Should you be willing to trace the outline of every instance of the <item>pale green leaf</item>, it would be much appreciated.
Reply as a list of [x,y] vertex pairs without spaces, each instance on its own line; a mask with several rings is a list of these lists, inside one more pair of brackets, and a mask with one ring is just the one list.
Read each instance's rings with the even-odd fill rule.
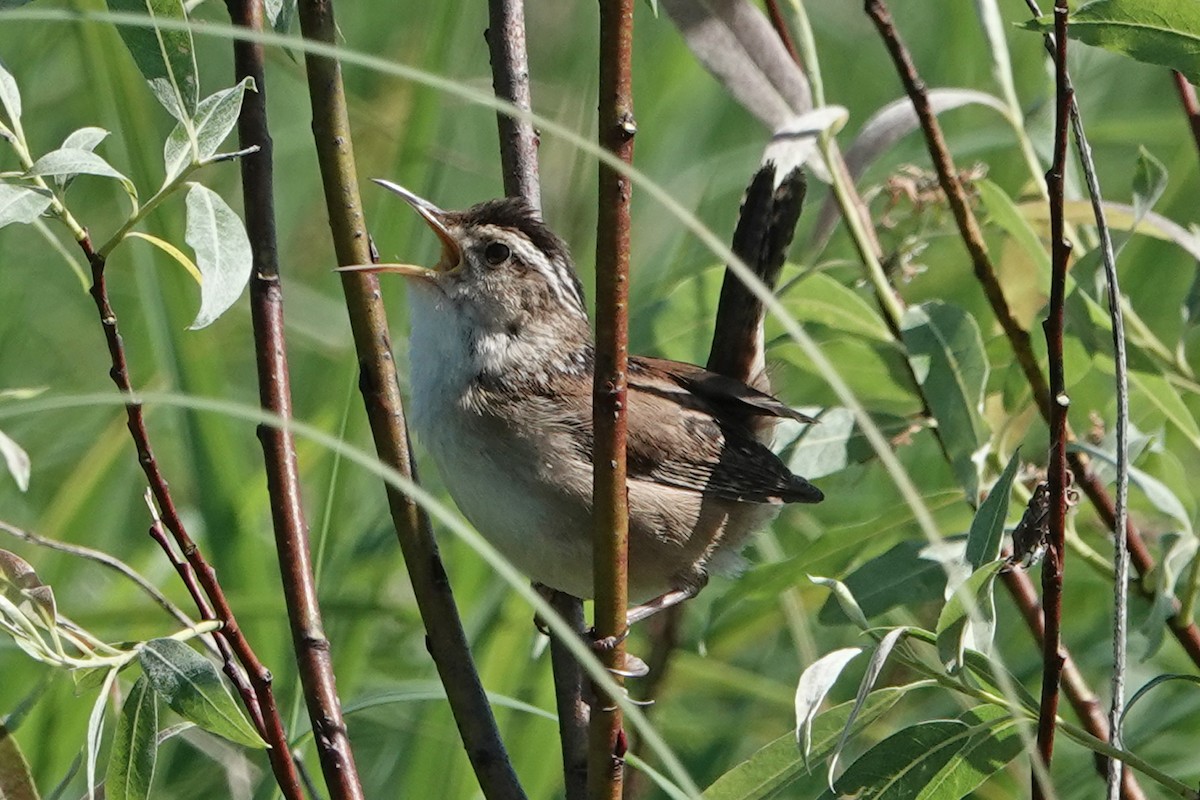
[[854,723],[859,713],[865,706],[868,698],[891,652],[908,631],[908,627],[898,627],[888,632],[879,642],[873,652],[862,679],[845,727],[838,741],[830,755],[827,774],[829,787],[833,786],[838,760],[854,728]]
[[27,453],[12,439],[0,430],[0,456],[2,456],[6,466],[21,492],[25,492],[28,488],[31,471],[31,461]]
[[863,612],[854,596],[848,587],[840,581],[827,577],[808,575],[809,580],[814,584],[824,586],[831,590],[841,609],[850,620],[863,630],[867,630],[869,625]]
[[[1005,565],[1005,561],[997,560],[980,566],[948,599],[939,616],[936,627],[938,653],[942,663],[948,672],[955,673],[961,668],[964,649],[968,647],[985,652],[990,644],[994,630],[995,609],[994,605],[993,586],[996,576]],[[972,599],[977,619],[971,620],[969,602],[966,598]]]
[[267,747],[265,743],[246,719],[234,701],[215,666],[187,645],[172,639],[150,640],[139,652],[139,659],[147,679],[154,690],[176,713],[203,728],[236,743],[258,748]]
[[27,187],[0,183],[0,228],[13,224],[30,224],[37,220],[51,205],[53,198],[47,191]]
[[801,674],[795,694],[796,735],[805,763],[809,763],[812,741],[812,724],[825,698],[848,663],[862,652],[862,648],[853,647],[839,649],[827,654],[811,664]]
[[145,800],[150,797],[150,789],[156,765],[158,720],[157,695],[144,675],[134,685],[126,699],[113,736],[105,782],[105,800]]
[[[1076,9],[1069,17],[1068,37],[1124,55],[1140,61],[1177,70],[1186,76],[1191,83],[1200,85],[1200,4],[1192,0],[1095,0]],[[1053,16],[1045,15],[1025,24],[1026,28],[1043,32],[1054,32]]]
[[96,769],[103,731],[105,711],[113,685],[120,669],[114,667],[108,670],[90,714],[87,728],[86,743],[85,773],[89,800],[95,797],[96,781]]
[[80,148],[62,148],[44,155],[33,164],[28,173],[31,176],[54,177],[66,182],[80,174],[86,174],[117,179],[130,196],[136,198],[137,192],[132,181],[105,161],[102,157],[88,150]]
[[247,77],[233,87],[219,91],[201,101],[196,110],[192,125],[196,139],[196,150],[194,154],[188,130],[182,123],[177,124],[168,137],[164,145],[165,183],[169,183],[181,174],[192,162],[202,163],[213,156],[236,124],[246,89],[255,90],[254,79]]
[[1140,222],[1162,196],[1168,181],[1168,173],[1165,166],[1143,146],[1139,146],[1139,152],[1135,167],[1133,183],[1133,202],[1136,220]]
[[67,149],[79,149],[92,151],[111,133],[103,128],[95,127],[84,127],[73,132],[63,141],[62,148]]
[[190,329],[200,329],[212,323],[236,301],[248,283],[252,266],[252,252],[242,221],[216,193],[198,184],[191,184],[186,198],[187,216],[185,239],[195,252],[197,265],[202,277],[200,310]]
[[21,97],[18,86],[14,77],[0,60],[0,105],[4,108],[8,121],[13,125],[19,125],[22,109]]
[[[192,35],[188,30],[169,30],[121,25],[117,29],[154,95],[173,117],[180,121],[191,118],[195,113],[199,98],[197,72]],[[111,11],[138,13],[154,18],[187,20],[182,0],[106,0]]]

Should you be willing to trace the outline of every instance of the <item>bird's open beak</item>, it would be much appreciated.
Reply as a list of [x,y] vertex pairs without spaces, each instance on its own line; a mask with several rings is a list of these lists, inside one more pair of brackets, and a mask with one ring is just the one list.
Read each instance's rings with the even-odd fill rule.
[[459,267],[462,262],[462,248],[449,231],[445,223],[446,212],[435,205],[397,184],[381,179],[372,179],[376,183],[397,194],[413,207],[439,238],[442,246],[442,252],[439,261],[432,269],[410,264],[384,263],[346,266],[336,269],[340,272],[385,272],[429,279],[436,279],[439,275],[451,272]]

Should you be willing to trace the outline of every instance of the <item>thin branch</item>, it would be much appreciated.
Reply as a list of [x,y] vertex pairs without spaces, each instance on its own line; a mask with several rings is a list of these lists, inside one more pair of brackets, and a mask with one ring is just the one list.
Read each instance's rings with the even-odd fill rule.
[[[330,646],[324,631],[312,563],[308,524],[304,510],[294,436],[286,426],[258,425],[257,433],[262,447],[279,565],[300,681],[327,790],[333,800],[358,800],[364,796],[337,691]],[[275,221],[273,175],[273,146],[268,125],[262,45],[244,40],[234,41],[235,80],[252,77],[258,90],[245,96],[238,121],[240,148],[258,148],[254,155],[240,159],[247,231],[253,254],[250,297],[261,407],[285,421],[293,416]],[[227,0],[228,11],[233,23],[253,31],[263,30],[263,0]]]
[[[133,582],[163,610],[186,628],[194,628],[197,624],[185,612],[173,603],[147,579],[123,561],[105,552],[81,545],[74,545],[44,537],[4,521],[0,520],[0,530],[23,541],[41,547],[62,552],[95,562],[111,569]],[[216,649],[212,646],[207,637],[199,637],[210,649],[214,655],[218,655]]]
[[[595,590],[594,625],[597,639],[613,643],[602,654],[602,661],[610,670],[623,668],[627,604],[628,513],[626,479],[626,420],[629,246],[631,184],[627,178],[606,165],[599,166],[596,265],[596,339],[593,399],[594,452],[593,457],[594,533],[593,556]],[[633,113],[631,66],[634,0],[600,0],[599,95],[599,143],[623,161],[631,164],[636,126]],[[591,712],[588,769],[588,793],[591,800],[619,800],[623,793],[625,738],[620,710],[599,692]]]
[[[1069,111],[1073,93],[1067,81],[1066,7],[1056,5],[1054,10],[1056,33],[1056,111],[1052,163],[1046,177],[1049,198],[1051,237],[1051,274],[1048,316],[1043,325],[1047,342],[1050,391],[1050,446],[1047,476],[1050,496],[1047,551],[1042,565],[1042,597],[1044,624],[1043,675],[1038,726],[1038,747],[1043,763],[1049,768],[1052,760],[1059,698],[1059,683],[1064,661],[1061,651],[1062,600],[1068,479],[1067,470],[1067,414],[1069,399],[1066,393],[1063,346],[1065,317],[1066,278],[1072,249],[1064,230],[1064,204],[1066,157],[1069,134]],[[1031,796],[1036,800],[1045,796],[1042,782],[1034,779]]]
[[788,53],[797,64],[803,66],[785,18],[782,13],[777,0],[766,0],[766,9],[772,26]]
[[[413,591],[426,629],[428,648],[435,663],[468,756],[485,797],[494,800],[524,798],[477,673],[427,514],[411,498],[389,486],[386,494]],[[372,260],[363,218],[344,88],[338,61],[309,53],[306,58],[309,92],[313,110],[313,132],[338,265],[365,264]],[[348,272],[342,274],[342,284],[360,368],[360,387],[378,456],[383,463],[415,479],[411,449],[401,401],[385,311],[376,275]],[[330,0],[304,0],[298,4],[301,29],[305,38],[332,45],[338,36]]]
[[[1100,702],[1088,685],[1069,652],[1063,649],[1062,687],[1066,697],[1087,731],[1098,739],[1110,742],[1110,727],[1101,710]],[[1045,640],[1045,630],[1038,597],[1033,582],[1025,572],[1015,569],[1000,573],[1001,577],[1019,611],[1040,647]],[[1121,779],[1121,796],[1126,800],[1144,800],[1145,796],[1133,773],[1126,770]],[[1103,778],[1107,773],[1109,759],[1097,755],[1096,760],[1096,770]],[[1001,556],[1007,558],[1009,554],[1006,550]]]
[[[562,755],[566,800],[582,800],[587,797],[589,708],[583,697],[583,672],[576,657],[557,637],[551,636],[551,658]],[[571,627],[582,635],[585,624],[583,604],[580,599],[561,592],[554,592],[549,600],[552,607]]]
[[[217,638],[224,662],[224,671],[238,690],[242,700],[264,739],[272,746],[268,753],[276,780],[285,796],[299,800],[303,796],[293,763],[288,753],[287,739],[271,687],[271,673],[259,660],[243,634],[212,568],[186,530],[151,446],[142,404],[134,397],[123,340],[119,332],[117,318],[108,296],[105,271],[107,260],[96,252],[89,237],[85,236],[78,241],[90,266],[93,280],[90,291],[100,318],[111,360],[110,377],[119,390],[129,398],[125,404],[128,427],[162,523],[156,520],[151,532],[171,558],[172,554],[162,530],[164,525],[186,562],[176,564],[203,619],[218,619],[224,624]],[[243,677],[234,660],[234,655],[247,673]],[[185,571],[192,573],[194,581],[185,577]]]
[[[485,35],[489,46],[495,95],[526,111],[532,109],[524,16],[523,0],[489,0],[489,27]],[[504,189],[507,196],[521,196],[535,208],[541,208],[538,160],[539,137],[531,122],[497,111],[497,118]]]
[[[569,800],[583,800],[587,790],[587,741],[588,709],[582,695],[583,669],[563,641],[552,635],[550,643],[551,657],[564,775],[565,797]],[[495,95],[526,111],[532,109],[523,0],[489,0],[489,27],[485,35],[489,48]],[[523,197],[532,207],[541,209],[537,132],[529,120],[498,112],[497,117],[501,163],[505,195]],[[581,599],[556,591],[551,594],[550,603],[578,634],[583,635],[585,627],[583,604]]]

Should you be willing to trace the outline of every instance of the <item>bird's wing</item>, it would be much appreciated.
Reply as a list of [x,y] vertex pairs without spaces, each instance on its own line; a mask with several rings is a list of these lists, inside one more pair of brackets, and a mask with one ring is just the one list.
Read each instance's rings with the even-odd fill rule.
[[[627,418],[627,460],[629,477],[733,500],[763,503],[819,502],[824,495],[804,478],[792,474],[785,464],[743,426],[722,424],[713,408],[725,402],[737,402],[756,409],[756,413],[775,416],[793,416],[783,404],[738,382],[685,364],[693,373],[682,382],[663,372],[663,365],[675,366],[674,362],[631,358]],[[686,388],[697,381],[705,393]]]
[[788,418],[811,424],[814,419],[795,410],[771,395],[753,388],[739,380],[713,372],[695,365],[664,359],[637,356],[629,358],[629,383],[631,387],[673,399],[681,403],[703,410],[724,410],[746,415]]

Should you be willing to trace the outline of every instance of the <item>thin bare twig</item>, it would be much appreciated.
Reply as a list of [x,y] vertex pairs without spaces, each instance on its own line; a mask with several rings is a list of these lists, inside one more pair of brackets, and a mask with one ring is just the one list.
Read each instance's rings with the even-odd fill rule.
[[[593,455],[594,535],[593,556],[595,589],[594,624],[597,639],[614,643],[600,655],[608,669],[623,669],[627,603],[628,513],[626,479],[626,420],[629,246],[631,184],[625,176],[602,164],[599,171],[596,265],[596,339],[593,399],[594,451]],[[631,163],[636,126],[633,113],[631,66],[634,0],[600,0],[599,95],[599,144],[627,163]],[[591,712],[588,767],[588,793],[591,800],[619,800],[623,793],[625,741],[620,710],[598,692]]]
[[[583,675],[581,666],[562,641],[552,635],[550,645],[553,676],[564,772],[565,797],[569,800],[583,800],[587,790],[587,737],[588,709],[582,695]],[[532,110],[523,0],[489,0],[489,27],[487,33],[495,95],[523,110]],[[541,208],[538,156],[538,135],[531,122],[508,114],[498,113],[497,117],[502,171],[505,195],[523,197],[534,208]],[[554,591],[549,602],[579,635],[584,633],[585,625],[582,599]]]
[[[177,567],[203,619],[217,619],[223,623],[216,639],[222,654],[224,671],[238,691],[260,734],[271,746],[268,755],[278,785],[288,799],[300,800],[303,795],[287,745],[287,738],[271,687],[271,673],[260,661],[242,632],[212,568],[186,530],[152,449],[142,404],[134,397],[123,340],[119,332],[117,318],[109,299],[106,280],[106,259],[97,253],[88,236],[78,241],[91,269],[93,283],[90,290],[100,318],[111,360],[110,377],[119,390],[128,397],[125,404],[128,428],[162,524],[156,519],[150,532],[174,561],[163,527],[169,532],[185,563],[178,563]],[[246,670],[244,676],[237,664]]]
[[[415,598],[426,629],[426,643],[437,668],[462,740],[484,796],[492,800],[513,800],[525,798],[502,741],[475,667],[427,514],[410,498],[388,485],[388,502]],[[366,264],[372,257],[363,219],[345,93],[338,61],[306,53],[309,92],[313,110],[313,132],[338,265]],[[341,275],[360,371],[360,387],[379,459],[402,474],[416,477],[391,348],[386,313],[375,274],[348,272]],[[336,29],[331,0],[302,0],[298,8],[303,37],[319,42],[335,43]]]
[[[1071,247],[1064,230],[1064,204],[1066,157],[1069,134],[1069,111],[1073,93],[1067,81],[1066,55],[1067,51],[1066,23],[1067,8],[1056,5],[1054,10],[1056,33],[1056,113],[1052,164],[1046,175],[1050,212],[1051,242],[1051,274],[1048,316],[1043,325],[1047,342],[1050,391],[1050,447],[1047,474],[1050,501],[1047,550],[1042,567],[1042,598],[1044,623],[1043,674],[1038,725],[1038,749],[1043,762],[1048,769],[1052,761],[1063,659],[1061,644],[1062,599],[1067,499],[1067,411],[1069,399],[1066,393],[1063,349],[1066,283]],[[1042,782],[1034,778],[1031,797],[1038,800],[1044,796]]]
[[[531,98],[524,15],[523,0],[489,0],[489,26],[486,37],[490,52],[495,95],[526,111],[531,110]],[[535,208],[541,208],[538,157],[539,137],[531,122],[505,113],[497,112],[501,162],[505,195],[522,197]]]
[[[325,635],[313,571],[308,524],[303,505],[294,435],[287,427],[262,424],[256,429],[262,448],[282,584],[300,681],[327,790],[333,800],[358,800],[364,796],[337,691],[329,641]],[[240,160],[247,231],[252,248],[253,264],[250,282],[250,297],[261,408],[284,420],[292,419],[292,401],[276,236],[273,175],[273,146],[268,126],[262,45],[248,40],[234,40],[235,79],[253,78],[257,89],[244,97],[238,123],[240,149],[257,148],[257,152]],[[233,23],[253,31],[263,30],[263,0],[227,0],[227,9]]]
[[[123,561],[105,552],[81,545],[74,545],[44,537],[4,521],[0,520],[0,530],[23,541],[41,547],[62,552],[95,562],[117,572],[134,583],[168,614],[185,627],[192,628],[196,626],[196,622],[158,590],[151,582]],[[215,656],[219,654],[207,637],[199,637],[210,649]]]

